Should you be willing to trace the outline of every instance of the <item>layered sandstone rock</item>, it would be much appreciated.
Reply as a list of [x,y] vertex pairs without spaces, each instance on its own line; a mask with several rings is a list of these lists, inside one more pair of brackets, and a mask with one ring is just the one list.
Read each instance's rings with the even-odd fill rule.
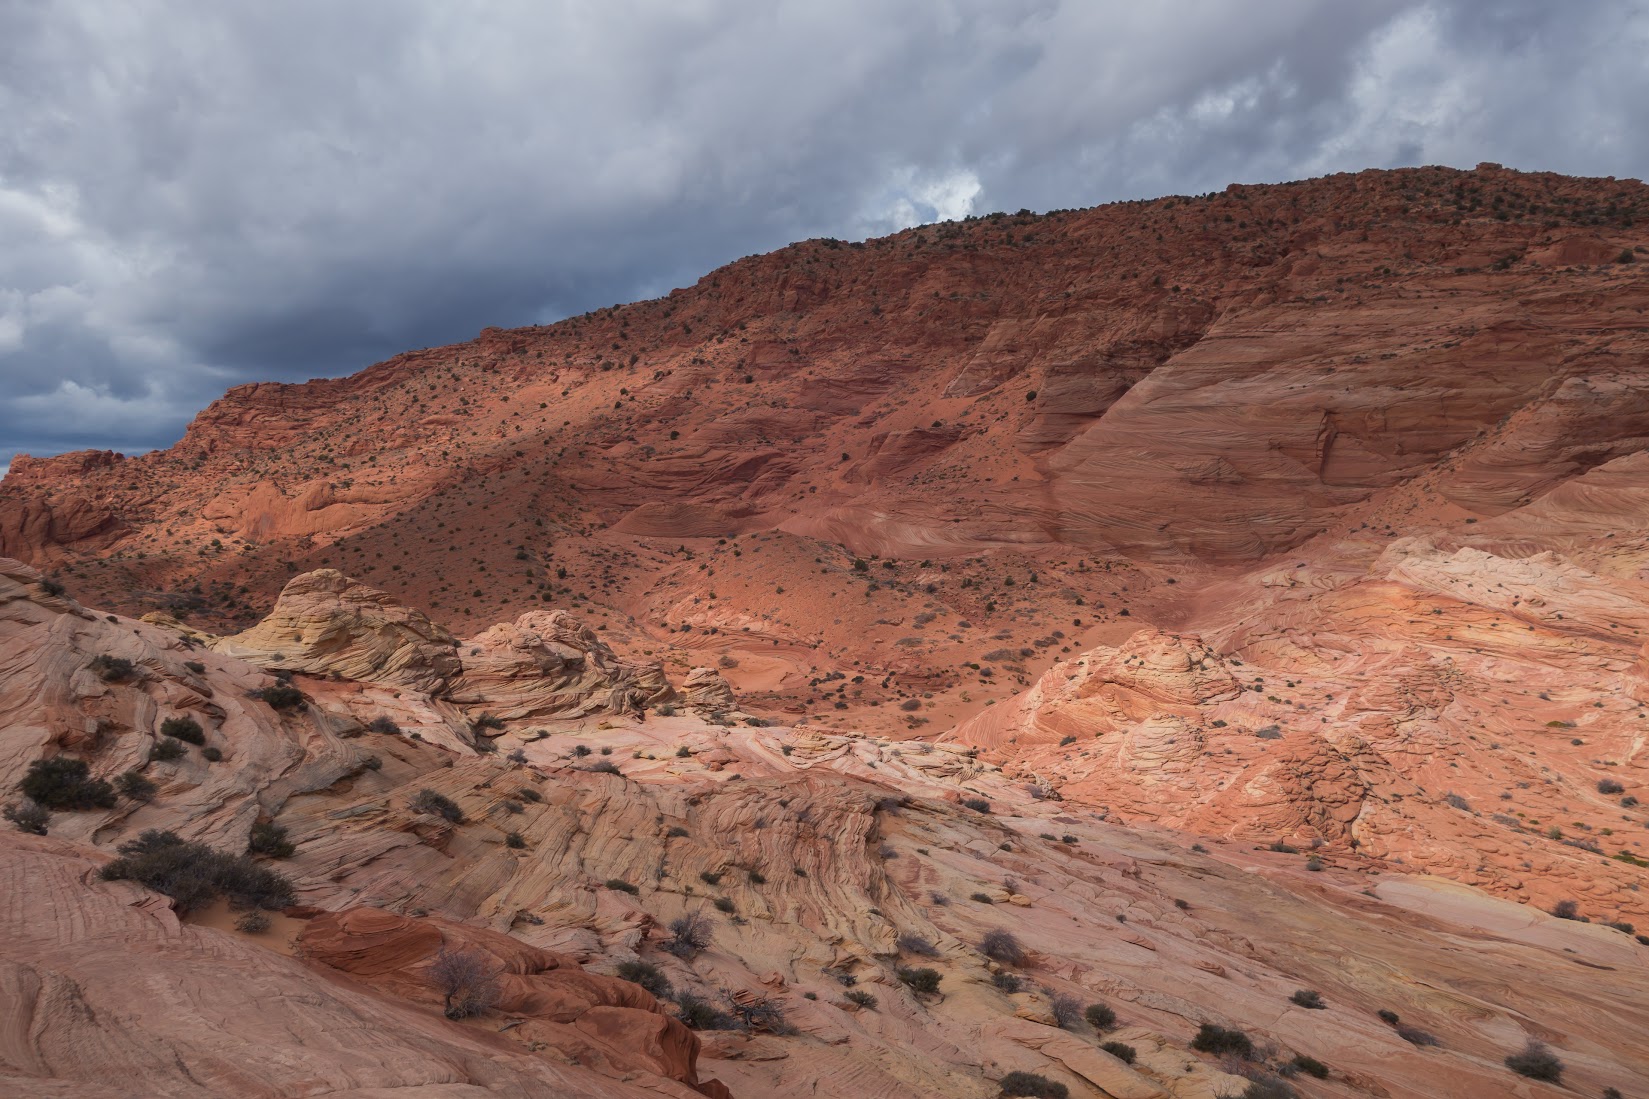
[[217,651],[270,668],[401,685],[432,693],[443,692],[460,670],[456,638],[419,612],[385,593],[328,568],[295,577],[284,587],[272,613],[256,626],[237,635],[217,639],[211,646]]
[[461,674],[452,684],[451,697],[458,703],[484,708],[502,720],[525,720],[599,712],[632,713],[675,697],[660,664],[634,664],[620,660],[595,632],[564,611],[529,611],[511,623],[500,623],[460,645]]

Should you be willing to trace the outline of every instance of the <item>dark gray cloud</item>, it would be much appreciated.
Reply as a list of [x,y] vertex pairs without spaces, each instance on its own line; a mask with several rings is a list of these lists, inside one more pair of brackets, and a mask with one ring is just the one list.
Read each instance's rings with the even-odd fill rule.
[[480,6],[441,0],[291,0],[275,6],[148,0],[113,6],[18,0],[0,7],[0,467],[19,451],[41,454],[92,445],[135,451],[175,441],[191,414],[231,383],[342,374],[407,348],[465,339],[487,324],[529,324],[682,286],[720,262],[813,235],[857,237],[973,211],[1064,207],[1370,167],[1493,160],[1530,169],[1640,177],[1649,163],[1649,0],[1554,5],[1543,0],[1163,0],[894,0],[499,0]]

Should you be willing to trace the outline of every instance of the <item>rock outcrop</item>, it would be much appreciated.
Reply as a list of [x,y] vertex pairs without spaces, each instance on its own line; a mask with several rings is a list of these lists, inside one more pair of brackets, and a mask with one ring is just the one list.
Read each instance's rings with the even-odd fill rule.
[[215,650],[268,668],[400,685],[431,693],[442,693],[460,670],[456,638],[419,611],[406,606],[388,594],[329,568],[294,577],[283,589],[271,614],[251,629],[210,643]]
[[485,708],[502,720],[527,720],[602,712],[622,714],[640,711],[675,696],[660,664],[634,664],[622,660],[590,629],[564,611],[531,611],[510,622],[494,626],[459,646],[461,673],[452,685],[451,698],[457,703]]

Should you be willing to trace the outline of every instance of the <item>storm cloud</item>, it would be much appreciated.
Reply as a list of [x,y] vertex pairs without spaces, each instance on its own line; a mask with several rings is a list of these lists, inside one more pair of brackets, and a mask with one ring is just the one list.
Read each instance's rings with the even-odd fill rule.
[[291,1],[267,6],[155,0],[108,6],[16,0],[0,6],[0,460],[90,446],[137,451],[174,442],[192,414],[232,383],[344,374],[404,349],[466,339],[483,326],[537,323],[683,286],[719,263],[815,235],[855,238],[992,209],[1050,209],[1373,167],[1494,160],[1524,169],[1641,177],[1649,157],[1649,4],[1376,0],[1170,0],[1149,4],[1092,0],[683,0]]

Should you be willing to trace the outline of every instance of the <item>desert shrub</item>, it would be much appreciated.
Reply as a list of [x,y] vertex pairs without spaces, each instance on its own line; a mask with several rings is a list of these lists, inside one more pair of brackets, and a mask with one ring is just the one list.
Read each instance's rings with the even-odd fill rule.
[[963,807],[968,808],[980,813],[986,814],[990,813],[992,808],[990,802],[984,799],[975,797],[963,799],[960,803]]
[[277,711],[293,710],[303,704],[305,700],[301,691],[290,683],[281,682],[252,692],[252,697],[259,699]]
[[1560,1083],[1564,1067],[1563,1062],[1546,1046],[1538,1040],[1530,1040],[1524,1049],[1505,1058],[1505,1065],[1514,1072],[1528,1078],[1555,1083]]
[[605,887],[611,890],[619,891],[628,893],[632,895],[638,895],[639,891],[638,887],[624,880],[623,879],[609,879],[604,883]]
[[908,699],[900,703],[900,710],[907,712],[913,712],[921,709],[921,702],[917,699]]
[[734,902],[728,897],[722,896],[714,899],[713,904],[716,909],[727,914],[733,914],[736,910]]
[[701,913],[693,913],[673,919],[668,926],[672,937],[664,943],[664,949],[681,958],[690,959],[709,946],[713,938],[713,927],[708,917]]
[[202,758],[209,762],[218,762],[222,760],[223,756],[221,750],[213,746],[207,746],[202,748],[201,753]]
[[198,721],[188,716],[174,716],[164,720],[160,727],[160,734],[195,745],[202,745],[206,742],[204,732]]
[[712,1004],[690,993],[683,993],[676,1000],[680,1021],[694,1030],[722,1030],[731,1028],[733,1024],[732,1017]]
[[184,743],[175,739],[162,737],[155,742],[150,748],[148,757],[151,761],[164,762],[170,762],[184,757],[188,753]]
[[1597,784],[1597,789],[1600,793],[1613,795],[1624,793],[1624,786],[1620,783],[1612,779],[1600,779]]
[[424,788],[419,791],[409,803],[409,808],[416,812],[439,816],[455,824],[464,822],[465,816],[460,807],[450,799],[428,788]]
[[713,886],[718,884],[723,876],[723,872],[706,871],[702,871],[699,876],[702,882]]
[[500,995],[498,967],[489,957],[477,951],[443,947],[428,970],[431,981],[444,998],[444,1012],[449,1019],[457,1020],[482,1014],[496,1004]]
[[659,715],[668,717],[675,716],[677,712],[676,707],[669,703],[664,703],[654,707],[654,712]]
[[729,1005],[737,1028],[786,1035],[795,1033],[795,1028],[788,1024],[781,1003],[764,997],[748,1002],[730,1001]]
[[982,936],[979,948],[985,956],[1002,964],[1021,966],[1026,958],[1024,948],[1012,933],[1002,928],[995,928],[988,931]]
[[472,722],[472,731],[491,730],[502,730],[505,726],[503,721],[491,713],[484,713]]
[[1395,1026],[1399,1023],[1400,1017],[1397,1013],[1386,1009],[1380,1009],[1377,1013],[1378,1017],[1390,1025]]
[[273,822],[257,822],[250,830],[248,846],[248,853],[280,859],[290,858],[295,852],[295,846],[287,837],[287,828]]
[[515,796],[520,799],[534,803],[541,803],[543,800],[543,795],[536,789],[529,787],[523,787],[516,792]]
[[1277,1076],[1267,1073],[1256,1079],[1252,1079],[1241,1094],[1239,1099],[1296,1099],[1297,1094],[1294,1089]]
[[116,796],[113,787],[105,781],[90,778],[88,764],[83,760],[66,755],[31,762],[19,787],[23,795],[43,807],[54,810],[76,810],[114,807]]
[[1136,1057],[1136,1051],[1134,1047],[1117,1041],[1109,1041],[1101,1044],[1100,1049],[1118,1058],[1127,1064],[1134,1064]]
[[156,794],[157,788],[153,782],[136,770],[129,770],[116,777],[114,785],[121,795],[133,801],[148,801]]
[[399,735],[402,731],[401,727],[393,720],[385,715],[379,715],[371,720],[367,725],[368,729],[375,733],[389,735]]
[[236,929],[246,933],[257,934],[268,930],[273,922],[264,912],[254,910],[241,915],[236,922]]
[[1021,990],[1023,983],[1020,977],[1007,971],[998,971],[992,974],[991,979],[994,986],[1005,993],[1016,993]]
[[1066,1030],[1075,1029],[1084,1017],[1083,1005],[1077,997],[1068,994],[1054,995],[1050,1001],[1050,1010],[1058,1026]]
[[588,745],[584,744],[576,744],[573,749],[573,753],[575,757],[582,758],[587,757],[593,753]]
[[928,967],[912,968],[897,968],[896,974],[899,980],[917,993],[925,995],[938,993],[942,977],[938,971]]
[[644,961],[634,960],[620,963],[615,973],[619,978],[637,984],[658,999],[669,999],[673,994],[673,987],[663,971],[657,966]]
[[92,659],[88,665],[89,669],[103,681],[109,683],[120,683],[132,678],[137,672],[132,660],[100,654]]
[[1433,1047],[1439,1045],[1438,1039],[1430,1033],[1420,1028],[1405,1024],[1400,1024],[1395,1027],[1397,1035],[1405,1041],[1417,1047]]
[[183,913],[207,904],[219,896],[227,896],[236,907],[281,909],[293,903],[294,888],[286,877],[241,855],[229,855],[197,842],[185,841],[172,832],[149,830],[118,848],[119,857],[104,866],[100,875],[106,880],[131,880],[171,897]]
[[765,876],[761,872],[752,869],[747,871],[747,879],[750,884],[757,885],[765,884],[767,880]]
[[1290,1002],[1298,1006],[1310,1009],[1326,1009],[1327,1005],[1323,1001],[1320,993],[1314,990],[1301,989],[1294,992],[1290,998]]
[[1443,801],[1453,808],[1469,812],[1471,808],[1469,802],[1463,797],[1453,792],[1449,792],[1444,795]]
[[523,835],[518,831],[512,831],[506,834],[505,841],[507,847],[513,849],[524,849],[527,845]]
[[1229,1054],[1248,1059],[1253,1053],[1253,1043],[1243,1031],[1203,1022],[1191,1043],[1191,1048],[1199,1051],[1217,1054]]
[[994,904],[993,898],[982,892],[975,892],[970,895],[970,899],[978,903],[987,904]]
[[1568,920],[1578,920],[1578,906],[1576,901],[1570,899],[1557,902],[1550,911],[1552,915],[1558,918]]
[[1023,1071],[1013,1071],[1001,1078],[998,1083],[1002,1096],[1031,1097],[1031,1099],[1068,1099],[1068,1088],[1064,1085],[1037,1074]]
[[190,672],[196,674],[203,674],[206,669],[205,663],[191,660],[184,662],[184,667]]
[[1116,1013],[1109,1006],[1102,1003],[1092,1003],[1085,1009],[1084,1018],[1097,1032],[1103,1032],[1114,1028],[1117,1020]]
[[911,932],[900,933],[896,941],[897,948],[903,952],[923,956],[937,956],[939,952],[932,942],[924,937]]
[[523,748],[517,747],[508,753],[505,758],[512,763],[519,765],[528,763],[528,758]]
[[7,804],[0,813],[20,831],[30,834],[43,836],[47,834],[51,813],[45,806],[31,800],[26,800],[20,803]]
[[878,1001],[877,997],[867,991],[859,989],[850,989],[844,995],[848,1001],[862,1008],[873,1010],[877,1007]]
[[1315,1078],[1322,1079],[1327,1078],[1329,1072],[1328,1068],[1323,1062],[1304,1054],[1296,1054],[1291,1063],[1296,1069]]
[[609,760],[603,759],[584,769],[590,772],[617,775],[622,775],[621,771],[616,764]]

